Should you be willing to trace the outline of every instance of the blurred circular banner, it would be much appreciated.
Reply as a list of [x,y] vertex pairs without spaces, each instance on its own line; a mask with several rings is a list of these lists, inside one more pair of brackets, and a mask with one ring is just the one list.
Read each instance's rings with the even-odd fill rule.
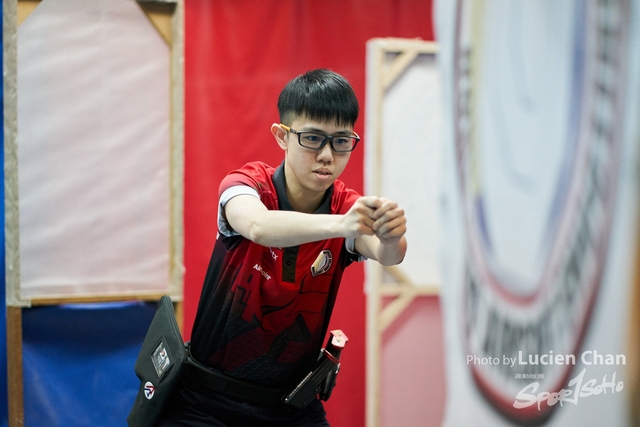
[[[453,50],[453,123],[459,197],[464,225],[465,269],[462,296],[464,350],[473,359],[466,363],[479,390],[497,411],[515,422],[536,425],[544,423],[558,406],[557,399],[538,399],[538,392],[561,393],[570,379],[597,297],[607,259],[615,207],[623,139],[630,5],[628,1],[559,2],[548,8],[550,2],[460,1],[457,6]],[[515,397],[536,395],[535,405]],[[522,395],[525,384],[537,382]]]

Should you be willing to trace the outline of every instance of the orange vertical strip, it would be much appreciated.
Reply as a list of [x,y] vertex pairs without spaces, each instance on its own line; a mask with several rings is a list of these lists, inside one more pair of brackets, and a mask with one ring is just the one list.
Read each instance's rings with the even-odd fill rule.
[[7,333],[7,362],[8,384],[8,427],[24,427],[24,407],[22,349],[22,309],[19,307],[7,307],[6,319]]

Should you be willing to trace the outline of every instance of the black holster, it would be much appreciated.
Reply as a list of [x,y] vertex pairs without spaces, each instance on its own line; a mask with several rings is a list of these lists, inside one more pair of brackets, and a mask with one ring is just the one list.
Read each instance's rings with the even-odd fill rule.
[[316,395],[321,400],[325,401],[328,400],[335,386],[340,367],[339,357],[342,350],[348,339],[341,330],[335,330],[330,332],[327,344],[322,350],[319,358],[314,367],[294,389],[283,397],[284,402],[295,407],[302,408],[306,407]]

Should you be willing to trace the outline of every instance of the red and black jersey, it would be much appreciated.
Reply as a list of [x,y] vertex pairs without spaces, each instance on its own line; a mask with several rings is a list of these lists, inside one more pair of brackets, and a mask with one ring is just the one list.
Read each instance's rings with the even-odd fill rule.
[[[344,269],[352,262],[362,258],[347,251],[343,237],[283,248],[261,246],[233,232],[224,219],[223,206],[220,206],[219,232],[205,279],[192,335],[191,347],[192,355],[201,362],[235,378],[275,387],[289,386],[298,381],[311,369],[319,354]],[[229,174],[220,185],[221,200],[230,194],[255,194],[269,210],[293,210],[287,199],[283,164],[277,170],[260,162],[252,162]],[[360,195],[337,180],[328,190],[316,214],[345,214]]]

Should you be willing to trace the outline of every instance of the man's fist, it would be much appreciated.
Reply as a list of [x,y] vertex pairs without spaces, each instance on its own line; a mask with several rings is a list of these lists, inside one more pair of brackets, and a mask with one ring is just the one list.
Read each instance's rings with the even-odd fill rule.
[[373,214],[373,219],[375,219],[371,227],[375,234],[379,238],[383,241],[388,240],[399,239],[406,233],[406,220],[403,209],[399,207],[396,202],[382,198],[378,198],[377,206]]

